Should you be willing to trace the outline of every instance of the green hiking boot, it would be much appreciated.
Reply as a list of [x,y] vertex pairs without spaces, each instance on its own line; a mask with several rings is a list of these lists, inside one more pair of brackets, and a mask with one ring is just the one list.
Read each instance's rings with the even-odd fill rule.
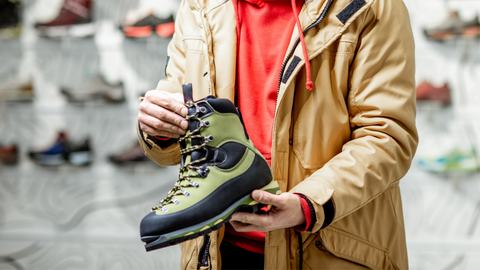
[[189,122],[189,129],[185,135],[179,138],[182,156],[179,177],[174,187],[162,201],[141,221],[140,228],[141,240],[146,243],[145,248],[149,251],[177,244],[221,228],[230,218],[232,214],[238,211],[257,212],[263,205],[253,200],[250,195],[253,190],[260,189],[275,194],[280,192],[279,186],[273,179],[271,170],[267,162],[253,144],[246,133],[241,116],[232,102],[226,99],[218,99],[211,95],[194,103],[192,96],[192,85],[183,85],[185,103],[189,112],[187,118]]

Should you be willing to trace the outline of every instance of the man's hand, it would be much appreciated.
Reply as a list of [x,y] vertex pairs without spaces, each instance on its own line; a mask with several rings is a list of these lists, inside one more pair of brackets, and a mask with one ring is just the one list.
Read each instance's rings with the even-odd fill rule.
[[159,136],[173,138],[177,138],[181,135],[185,134],[186,130],[188,127],[188,123],[185,117],[188,113],[188,109],[183,103],[183,95],[179,93],[173,94],[165,91],[151,90],[146,93],[144,99],[140,104],[138,116],[138,119],[141,129],[148,134],[154,136]]
[[300,200],[297,195],[290,193],[283,193],[279,195],[275,195],[261,190],[256,190],[252,192],[252,198],[260,203],[272,205],[272,207],[268,212],[250,213],[238,212],[232,215],[230,222],[236,231],[242,232],[253,231],[260,231],[265,232],[277,229],[293,227],[300,225],[306,222],[306,220],[302,209]]

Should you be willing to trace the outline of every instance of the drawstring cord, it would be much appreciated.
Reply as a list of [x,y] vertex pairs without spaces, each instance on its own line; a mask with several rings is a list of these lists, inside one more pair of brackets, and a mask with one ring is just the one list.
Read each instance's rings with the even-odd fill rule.
[[299,263],[299,270],[302,270],[303,268],[303,242],[302,237],[300,232],[296,231],[294,232],[297,234],[299,245],[299,256],[300,254]]
[[296,8],[296,0],[291,0],[291,3],[292,7],[295,17],[296,21],[297,29],[299,33],[303,53],[305,61],[306,73],[306,88],[311,91],[313,90],[314,85],[312,81],[311,80],[311,73],[310,64],[306,47],[306,44],[304,39],[304,35],[302,30],[300,21]]

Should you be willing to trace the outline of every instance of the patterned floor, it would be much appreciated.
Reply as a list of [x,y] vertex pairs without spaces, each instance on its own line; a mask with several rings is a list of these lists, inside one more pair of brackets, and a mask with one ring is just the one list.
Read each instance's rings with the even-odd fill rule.
[[[163,75],[168,40],[156,37],[141,41],[123,38],[113,23],[124,17],[128,10],[145,1],[117,1],[116,9],[111,9],[112,1],[97,1],[98,33],[94,38],[79,40],[72,39],[50,40],[36,37],[32,26],[46,0],[29,0],[25,18],[24,35],[18,40],[0,40],[0,80],[5,80],[18,73],[24,77],[32,77],[36,88],[36,100],[31,104],[0,103],[0,139],[1,143],[16,142],[21,144],[21,163],[15,167],[0,166],[0,269],[179,269],[179,248],[173,247],[146,254],[138,235],[138,223],[170,188],[176,179],[177,171],[176,167],[162,168],[152,163],[131,167],[116,167],[107,161],[109,155],[123,150],[136,141],[135,121],[139,94],[153,88]],[[459,39],[443,44],[429,42],[422,36],[422,27],[440,22],[450,8],[458,9],[462,16],[471,17],[480,12],[480,1],[405,0],[410,12],[417,45],[417,81],[427,80],[440,84],[447,81],[452,87],[453,103],[449,108],[430,104],[419,105],[417,121],[421,140],[416,159],[426,152],[448,147],[452,144],[479,149],[480,123],[476,115],[480,115],[480,41]],[[437,175],[424,172],[414,165],[401,183],[411,269],[480,269],[480,174]],[[50,144],[59,130],[66,130],[75,142],[90,137],[95,151],[95,162],[88,167],[61,166],[57,168],[40,167],[28,160],[26,154],[29,149],[45,147]],[[99,71],[111,82],[123,81],[128,102],[116,105],[93,103],[77,106],[68,104],[59,92],[60,86],[75,86]]]

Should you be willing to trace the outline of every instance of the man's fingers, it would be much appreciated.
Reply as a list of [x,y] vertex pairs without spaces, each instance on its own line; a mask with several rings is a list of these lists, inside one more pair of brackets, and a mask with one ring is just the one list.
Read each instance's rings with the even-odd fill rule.
[[181,94],[171,94],[167,92],[158,92],[158,94],[154,95],[152,95],[151,99],[152,103],[156,104],[170,111],[174,112],[179,115],[184,117],[188,114],[188,110],[187,108],[183,103],[180,98]]
[[230,223],[234,229],[238,232],[243,232],[258,231],[262,231],[263,229],[259,227],[249,224],[242,223],[237,221],[230,221]]
[[261,203],[270,205],[279,206],[281,205],[282,201],[279,196],[281,195],[274,195],[268,192],[260,190],[256,190],[252,192],[252,198],[257,201]]
[[[242,228],[242,231],[247,231],[252,229],[251,226],[255,227],[256,229],[254,230],[267,231],[264,229],[269,229],[271,224],[269,223],[270,219],[268,215],[262,214],[248,213],[242,212],[238,212],[233,214],[230,220],[230,222],[233,227],[234,223],[237,227]],[[235,226],[234,227],[236,230]]]
[[[140,105],[140,117],[142,113],[146,115],[151,116],[165,122],[167,122],[182,128],[182,129],[186,129],[188,127],[188,123],[186,119],[183,117],[175,113],[157,105],[155,105],[152,103],[146,102],[142,102]],[[151,126],[155,126],[154,124],[150,124]]]
[[155,128],[149,126],[142,123],[140,123],[140,127],[142,131],[146,132],[148,134],[153,136],[157,136],[171,138],[179,138],[180,135],[166,131],[158,130]]
[[185,134],[185,130],[179,127],[163,121],[154,117],[147,115],[141,114],[139,117],[140,127],[145,133],[155,136],[160,136],[173,137],[164,135],[167,134],[172,134],[175,139],[180,135]]

